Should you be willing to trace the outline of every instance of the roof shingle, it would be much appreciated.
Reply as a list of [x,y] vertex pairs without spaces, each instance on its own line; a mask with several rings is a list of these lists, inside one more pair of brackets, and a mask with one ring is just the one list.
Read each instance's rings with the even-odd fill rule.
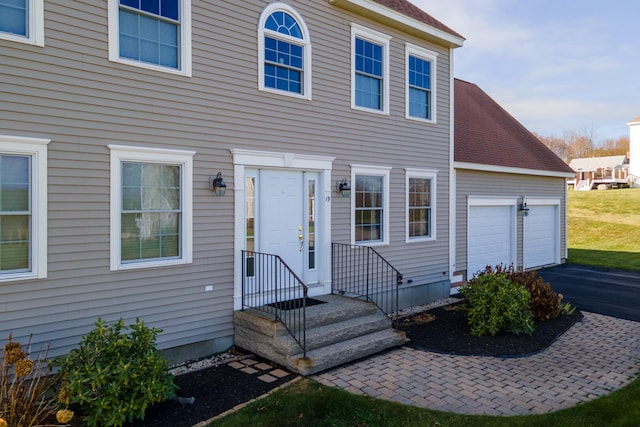
[[459,79],[455,79],[454,114],[454,160],[460,162],[567,173],[573,173],[572,169],[549,149],[533,134],[476,85]]
[[464,37],[433,17],[420,8],[406,0],[373,0],[374,2],[394,10],[430,26],[460,38]]

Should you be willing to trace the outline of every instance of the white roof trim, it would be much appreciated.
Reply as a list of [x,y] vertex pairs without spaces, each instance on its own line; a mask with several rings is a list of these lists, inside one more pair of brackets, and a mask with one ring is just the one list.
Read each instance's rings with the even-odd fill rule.
[[511,167],[501,166],[463,162],[454,162],[454,169],[462,169],[502,173],[507,173],[525,175],[545,176],[550,177],[573,178],[574,173],[553,171]]
[[436,38],[456,47],[461,47],[466,39],[454,35],[419,21],[387,7],[369,0],[329,0],[329,3],[351,10],[356,9],[365,9],[379,16],[420,32]]

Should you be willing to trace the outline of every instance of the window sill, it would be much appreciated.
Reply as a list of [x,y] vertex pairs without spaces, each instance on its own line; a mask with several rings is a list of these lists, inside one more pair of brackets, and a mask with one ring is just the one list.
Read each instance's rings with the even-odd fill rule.
[[119,271],[161,267],[165,267],[182,265],[191,264],[191,262],[184,259],[173,259],[171,260],[162,260],[142,262],[135,262],[123,264],[119,264],[111,267],[111,271]]

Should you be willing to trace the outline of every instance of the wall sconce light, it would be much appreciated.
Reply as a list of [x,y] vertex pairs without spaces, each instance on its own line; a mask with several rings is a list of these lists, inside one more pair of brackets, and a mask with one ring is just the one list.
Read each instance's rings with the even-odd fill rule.
[[341,181],[336,183],[336,192],[341,194],[341,197],[346,198],[350,197],[351,192],[351,188],[346,178]]
[[222,177],[221,172],[218,172],[215,178],[214,177],[210,177],[210,185],[209,189],[217,196],[224,196],[226,191],[227,186],[224,181]]
[[529,215],[530,209],[527,205],[523,197],[523,202],[519,204],[518,208],[518,212],[521,216],[525,217]]

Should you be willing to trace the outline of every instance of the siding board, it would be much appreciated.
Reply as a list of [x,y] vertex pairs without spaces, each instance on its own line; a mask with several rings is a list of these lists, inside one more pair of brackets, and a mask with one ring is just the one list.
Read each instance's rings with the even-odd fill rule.
[[[46,47],[40,48],[0,40],[0,90],[2,94],[0,134],[50,138],[48,181],[48,278],[44,280],[0,283],[0,333],[24,336],[33,332],[35,345],[51,342],[51,357],[68,352],[93,325],[98,316],[112,321],[121,316],[132,322],[136,317],[165,330],[157,339],[160,349],[232,336],[234,236],[233,169],[229,149],[236,148],[335,156],[331,180],[350,176],[350,163],[391,166],[390,217],[390,246],[375,248],[417,285],[447,279],[449,224],[449,50],[337,8],[322,0],[288,2],[300,13],[310,30],[313,53],[313,99],[309,101],[257,90],[257,24],[265,1],[222,2],[206,1],[193,2],[193,76],[189,78],[108,61],[107,2],[48,0],[45,4]],[[110,169],[108,144],[194,150],[193,263],[169,268],[150,268],[113,272],[109,270],[109,217]],[[392,36],[390,77],[391,81],[390,116],[375,114],[350,109],[351,61],[350,28],[352,21]],[[436,124],[426,124],[404,119],[405,45],[406,41],[438,52],[437,85],[438,107]],[[405,171],[404,167],[437,169],[437,241],[405,244]],[[332,198],[332,241],[349,242],[351,221],[348,199]],[[230,188],[224,198],[212,196],[208,189],[208,178],[220,170]],[[204,292],[204,285],[214,285],[214,292]]]

